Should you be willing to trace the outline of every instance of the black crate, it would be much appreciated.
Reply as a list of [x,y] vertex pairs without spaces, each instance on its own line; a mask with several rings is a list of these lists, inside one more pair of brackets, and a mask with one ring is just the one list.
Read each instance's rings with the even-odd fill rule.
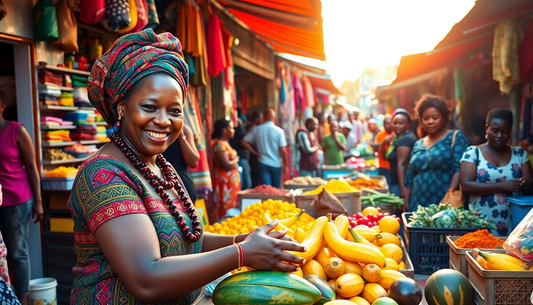
[[416,227],[408,225],[408,220],[412,213],[402,213],[402,219],[404,226],[404,233],[409,255],[412,261],[414,269],[416,274],[430,275],[439,270],[449,268],[449,247],[446,240],[446,236],[461,236],[467,233],[476,231],[479,228],[438,228]]

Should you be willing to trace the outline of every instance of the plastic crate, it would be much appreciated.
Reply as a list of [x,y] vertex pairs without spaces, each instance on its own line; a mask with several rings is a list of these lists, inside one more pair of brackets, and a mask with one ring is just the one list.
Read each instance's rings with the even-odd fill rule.
[[[487,270],[481,267],[474,259],[471,251],[467,251],[465,255],[468,262],[468,277],[473,287],[474,300],[477,305],[531,305],[530,299],[533,289],[533,272],[529,271],[497,271]],[[504,252],[504,250],[493,250],[496,252]]]
[[513,228],[516,228],[521,221],[529,212],[533,207],[533,196],[523,196],[521,197],[511,197],[507,199],[510,204],[512,219]]
[[405,269],[400,269],[399,271],[407,277],[414,279],[415,274],[412,262],[410,258],[404,242],[400,236],[401,243],[401,247],[403,254],[403,261],[405,264]]
[[75,178],[73,177],[71,178],[43,178],[41,179],[42,183],[42,190],[70,190],[72,189]]
[[[458,236],[446,236],[446,240],[449,246],[449,267],[460,272],[466,276],[468,276],[468,263],[464,254],[468,251],[472,251],[474,249],[466,248],[460,248],[455,245],[454,241],[460,237]],[[505,241],[508,237],[497,237]],[[485,250],[494,251],[494,249],[480,249]]]
[[[361,193],[359,190],[358,192],[334,193],[338,200],[341,202],[348,212],[347,215],[352,215],[361,211]],[[316,206],[312,205],[313,201],[319,196],[316,193],[311,195],[298,195],[294,197],[295,199],[296,206],[301,209],[305,209],[306,213],[316,218],[318,216]]]
[[412,213],[402,213],[402,220],[404,227],[404,234],[410,258],[412,259],[414,269],[416,274],[430,275],[441,269],[449,268],[449,247],[446,241],[446,236],[461,236],[467,233],[478,230],[478,228],[467,228],[463,229],[449,228],[439,228],[413,227],[408,224],[408,220]]

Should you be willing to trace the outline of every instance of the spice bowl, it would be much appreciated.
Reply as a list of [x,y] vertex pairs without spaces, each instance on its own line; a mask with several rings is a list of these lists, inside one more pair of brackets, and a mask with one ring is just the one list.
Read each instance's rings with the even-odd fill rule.
[[[456,246],[455,241],[462,236],[447,236],[446,241],[449,246],[449,266],[450,268],[460,272],[468,277],[468,262],[465,255],[467,251],[474,251],[470,248],[460,248]],[[495,249],[481,249],[479,250],[495,251]],[[505,241],[508,237],[497,237]]]

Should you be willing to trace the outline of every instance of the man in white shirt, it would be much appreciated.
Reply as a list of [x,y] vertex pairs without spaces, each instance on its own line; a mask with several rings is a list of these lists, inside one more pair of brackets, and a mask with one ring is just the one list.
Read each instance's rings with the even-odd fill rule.
[[346,121],[346,122],[341,123],[342,132],[346,138],[346,149],[343,154],[344,158],[347,159],[351,157],[353,156],[350,152],[352,149],[356,147],[356,139],[354,135],[351,131],[352,131],[352,125],[350,122]]
[[351,132],[353,135],[355,139],[356,143],[356,145],[362,142],[363,136],[363,125],[361,121],[359,119],[359,111],[357,108],[355,111],[351,113],[351,116],[350,121],[352,124],[352,128]]
[[[281,180],[282,168],[287,165],[287,153],[286,148],[287,144],[284,131],[274,124],[276,114],[274,110],[268,109],[264,116],[264,123],[256,127],[244,137],[243,146],[258,158],[258,168],[260,172],[261,179],[261,183],[279,188],[281,187]],[[250,146],[254,144],[257,150]]]

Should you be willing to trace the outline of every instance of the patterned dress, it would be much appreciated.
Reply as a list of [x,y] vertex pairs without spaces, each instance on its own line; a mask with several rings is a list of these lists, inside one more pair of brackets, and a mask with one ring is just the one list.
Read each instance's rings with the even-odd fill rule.
[[[241,189],[240,175],[237,168],[230,170],[225,169],[214,159],[214,179],[213,183],[215,191],[215,201],[219,217],[224,217],[228,209],[235,208],[237,207],[237,194]],[[230,145],[227,141],[216,140],[212,150],[214,154],[221,151],[227,152],[228,158],[231,161],[235,159],[238,155],[237,153]]]
[[[162,257],[175,256],[202,252],[202,237],[197,243],[190,243],[183,239],[181,232],[175,220],[171,215],[168,208],[160,198],[154,198],[139,177],[120,161],[109,156],[95,156],[85,162],[79,171],[68,203],[74,222],[74,234],[77,263],[73,269],[74,277],[73,289],[71,293],[71,304],[89,304],[100,305],[107,304],[134,305],[147,304],[138,300],[129,292],[108,262],[97,242],[94,235],[95,230],[103,223],[116,217],[129,214],[145,214],[149,216],[153,223],[158,236]],[[198,297],[200,289],[174,299],[150,303],[159,305],[190,304]],[[189,226],[191,222],[185,207],[176,199],[175,204]]]
[[[477,146],[470,146],[465,152],[461,161],[468,162],[476,164],[477,168],[476,181],[482,183],[500,183],[506,181],[519,179],[522,175],[522,165],[528,161],[528,156],[524,149],[520,147],[512,147],[512,153],[510,161],[507,165],[500,167],[494,166],[486,160],[481,151]],[[486,196],[478,196],[470,195],[469,203],[479,210],[482,215],[493,218],[496,224],[497,230],[491,233],[497,236],[508,236],[512,230],[512,223],[510,207],[507,201],[507,197],[512,196],[518,196],[521,194],[512,193],[497,193]]]
[[407,170],[404,184],[406,188],[411,188],[411,193],[409,201],[409,211],[415,211],[419,205],[426,207],[433,203],[438,204],[443,198],[449,188],[452,177],[455,173],[460,171],[460,161],[464,152],[469,145],[468,140],[461,131],[458,131],[456,137],[452,156],[451,146],[454,131],[449,131],[451,132],[427,150],[423,143],[424,137],[416,142],[411,152],[410,162]]

